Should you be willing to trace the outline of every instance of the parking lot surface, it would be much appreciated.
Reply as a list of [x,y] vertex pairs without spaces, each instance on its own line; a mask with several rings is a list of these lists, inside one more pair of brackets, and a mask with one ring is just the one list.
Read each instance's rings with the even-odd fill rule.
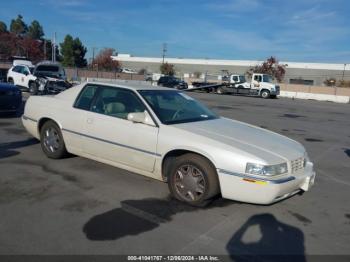
[[225,200],[219,198],[206,208],[193,208],[170,199],[167,184],[80,157],[72,157],[61,160],[53,160],[45,157],[38,142],[27,134],[22,125],[19,117],[4,116],[0,117],[0,254],[125,254],[129,255],[162,254],[213,254],[217,255],[262,254],[350,254],[350,105],[305,100],[275,99],[266,100],[252,97],[224,96],[202,93],[190,93],[222,116],[250,123],[287,136],[302,143],[306,148],[317,172],[316,183],[310,191],[269,206],[254,205]]

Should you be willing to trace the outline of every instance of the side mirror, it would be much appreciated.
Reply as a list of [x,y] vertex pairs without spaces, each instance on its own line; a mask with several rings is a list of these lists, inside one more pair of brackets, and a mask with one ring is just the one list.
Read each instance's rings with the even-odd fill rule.
[[23,75],[28,76],[29,73],[27,71],[23,73],[25,74]]
[[145,112],[136,112],[130,113],[127,115],[127,119],[135,123],[141,123],[152,126],[156,126],[153,120],[150,115],[149,115],[147,111],[143,111]]

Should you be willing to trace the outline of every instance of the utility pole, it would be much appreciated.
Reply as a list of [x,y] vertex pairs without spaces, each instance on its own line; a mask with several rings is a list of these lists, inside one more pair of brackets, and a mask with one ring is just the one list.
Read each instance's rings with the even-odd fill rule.
[[344,81],[345,69],[345,68],[347,64],[345,63],[344,62],[344,67],[342,77],[342,83]]
[[52,62],[56,62],[56,31],[54,34],[52,46]]
[[165,54],[167,51],[167,44],[165,43],[163,43],[162,54],[162,64],[164,64]]
[[95,54],[96,47],[92,47],[92,64],[91,62],[92,66],[92,70],[94,68],[94,64]]

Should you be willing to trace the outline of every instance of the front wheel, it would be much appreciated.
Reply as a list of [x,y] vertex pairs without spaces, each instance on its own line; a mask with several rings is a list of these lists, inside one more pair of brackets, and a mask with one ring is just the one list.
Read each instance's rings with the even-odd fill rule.
[[38,87],[36,83],[35,82],[31,82],[29,85],[29,91],[31,95],[37,95],[38,93]]
[[168,178],[168,186],[171,193],[175,198],[183,202],[185,202],[193,206],[204,206],[208,204],[213,197],[219,193],[219,183],[216,171],[212,164],[205,158],[195,154],[189,153],[178,157],[175,160],[169,171]]
[[269,98],[270,96],[270,92],[267,90],[262,90],[261,93],[261,97],[265,99]]
[[216,91],[217,94],[224,94],[224,92],[223,88],[219,87],[218,87]]
[[43,151],[46,155],[46,156],[50,158],[57,159],[63,158],[68,155],[63,138],[62,134],[60,129],[56,123],[52,121],[49,121],[45,123],[41,129],[40,134],[41,146]]

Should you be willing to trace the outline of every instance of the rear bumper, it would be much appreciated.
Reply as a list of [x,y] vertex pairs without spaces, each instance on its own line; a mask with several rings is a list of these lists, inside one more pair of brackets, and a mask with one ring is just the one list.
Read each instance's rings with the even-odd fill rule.
[[38,126],[38,121],[32,118],[28,117],[24,115],[22,117],[22,121],[23,125],[28,132],[33,136],[38,139],[40,139],[40,137],[38,131],[37,124]]
[[218,169],[218,173],[222,197],[233,200],[257,204],[270,204],[279,201],[295,194],[301,191],[307,191],[314,185],[315,175],[312,162],[308,162],[302,173],[295,176],[291,176],[275,179],[259,179],[251,177],[247,177],[246,175],[229,172],[224,170]]

